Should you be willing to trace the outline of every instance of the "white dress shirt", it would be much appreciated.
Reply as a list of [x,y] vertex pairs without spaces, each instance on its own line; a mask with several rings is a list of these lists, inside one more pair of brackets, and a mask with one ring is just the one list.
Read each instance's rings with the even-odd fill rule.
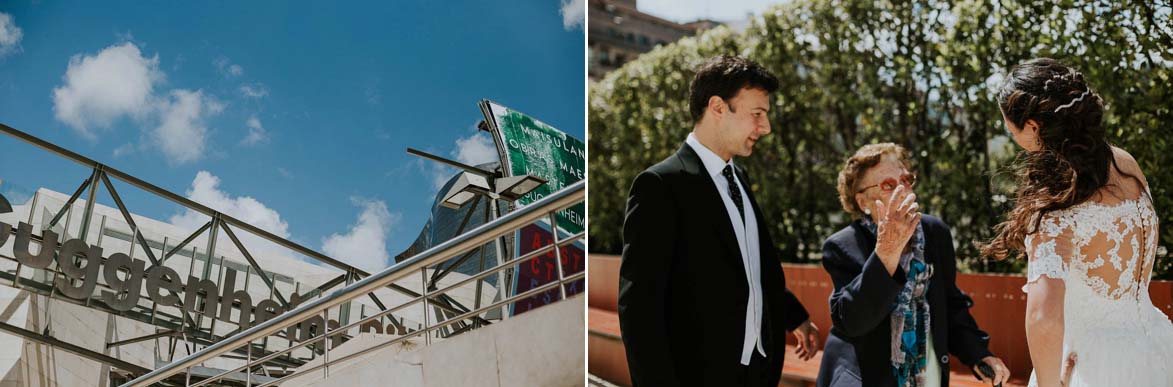
[[755,347],[764,358],[766,356],[762,342],[761,327],[763,308],[763,300],[760,276],[760,250],[758,228],[754,211],[744,187],[734,173],[734,180],[742,196],[745,217],[744,222],[730,194],[728,180],[721,174],[724,167],[733,165],[732,160],[726,162],[700,142],[691,132],[685,142],[697,153],[718,191],[726,209],[738,243],[749,286],[749,298],[747,305],[743,346],[740,363],[748,366]]

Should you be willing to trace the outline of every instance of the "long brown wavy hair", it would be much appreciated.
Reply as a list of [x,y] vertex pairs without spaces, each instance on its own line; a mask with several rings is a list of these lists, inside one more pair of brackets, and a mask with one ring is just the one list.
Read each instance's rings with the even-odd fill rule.
[[1121,170],[1115,161],[1102,124],[1104,105],[1102,98],[1090,86],[1079,71],[1050,58],[1036,58],[1014,66],[1007,75],[997,97],[1002,114],[1021,131],[1029,120],[1034,120],[1038,126],[1039,151],[1020,152],[1012,165],[1017,182],[1014,206],[1004,221],[996,226],[996,235],[993,240],[979,247],[983,256],[1004,259],[1013,251],[1024,251],[1024,238],[1037,230],[1042,214],[1067,208],[1085,202],[1109,182],[1110,166],[1126,177],[1138,178]]

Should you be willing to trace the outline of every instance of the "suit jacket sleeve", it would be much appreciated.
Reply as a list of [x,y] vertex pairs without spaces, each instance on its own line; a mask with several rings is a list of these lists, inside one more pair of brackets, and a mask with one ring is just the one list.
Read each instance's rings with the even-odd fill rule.
[[[790,291],[788,287],[783,287],[776,297],[770,297],[773,301],[771,307],[775,310],[770,314],[781,322],[781,326],[787,331],[792,331],[805,322],[809,320],[809,313],[801,303],[793,292]],[[773,246],[771,241],[769,247],[770,254],[765,261],[780,269],[773,271],[778,277],[775,283],[785,284],[785,274],[781,267],[781,255]],[[783,335],[777,339],[785,341],[785,336]]]
[[662,177],[646,170],[635,178],[629,195],[623,231],[624,243],[620,271],[618,309],[621,330],[632,380],[635,386],[680,386],[672,359],[672,347],[667,330],[667,289],[675,236],[676,215]]
[[949,351],[965,364],[971,367],[983,358],[992,355],[988,348],[989,335],[980,329],[969,311],[973,304],[973,300],[956,286],[956,269],[955,252],[951,233],[947,226],[941,222],[938,242],[943,253],[942,260],[949,263],[949,270],[947,303],[949,324]]
[[859,337],[876,328],[879,324],[887,322],[893,305],[905,283],[904,269],[898,268],[893,275],[889,275],[879,257],[871,251],[861,268],[834,239],[824,242],[822,264],[832,278],[834,289],[830,299],[830,312],[833,325],[847,337]]
[[809,315],[805,308],[790,290],[787,288],[783,289],[782,306],[784,312],[783,321],[784,326],[787,331],[791,331],[795,329],[800,325],[810,319]]

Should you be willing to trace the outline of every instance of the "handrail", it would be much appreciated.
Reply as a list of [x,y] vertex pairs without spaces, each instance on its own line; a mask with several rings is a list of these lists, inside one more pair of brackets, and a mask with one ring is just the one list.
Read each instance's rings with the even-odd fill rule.
[[[530,224],[555,211],[569,207],[585,200],[585,181],[579,181],[536,202],[520,208],[497,219],[458,236],[387,269],[369,276],[357,282],[248,329],[128,382],[119,387],[144,387],[163,380],[199,364],[259,339],[270,336],[290,325],[319,315],[330,308],[370,293],[427,267],[450,259],[465,251],[491,242],[496,238]],[[556,227],[554,233],[556,245],[558,240]]]
[[[287,381],[292,378],[326,367],[334,363],[342,362],[359,357],[371,352],[406,340],[412,337],[428,333],[432,331],[470,317],[484,310],[496,308],[509,303],[528,298],[557,287],[563,287],[565,283],[579,280],[585,278],[585,272],[580,272],[565,278],[561,281],[553,281],[480,308],[455,317],[437,325],[411,333],[384,343],[349,354],[337,359],[334,359],[310,366],[305,369],[300,369],[296,372],[257,386],[255,387],[265,387]],[[198,387],[195,383],[190,387]]]
[[[367,323],[421,302],[426,297],[421,295],[394,307],[384,310],[337,328],[319,336],[251,361],[247,364],[226,370],[205,380],[191,384],[190,387],[197,387],[209,384],[220,378],[251,367],[255,364],[264,363],[293,351],[319,342],[323,342],[329,337],[344,333],[355,327],[360,327]],[[563,278],[559,281],[554,281],[489,305],[481,307],[448,319],[430,327],[425,327],[418,331],[405,334],[401,337],[355,353],[357,354],[366,353],[401,341],[475,316],[482,312],[494,309],[502,305],[524,299],[559,285],[575,281],[586,276],[583,271]],[[516,259],[503,262],[476,275],[471,276],[438,290],[430,291],[431,294],[442,294],[476,280],[480,280],[510,266],[522,264],[532,259],[551,253],[555,247],[562,248],[571,245],[585,235],[585,231],[555,244],[545,246]],[[331,363],[324,362],[311,370],[327,366]],[[298,370],[299,372],[286,376],[291,377],[310,370]],[[331,360],[334,363],[343,361],[349,357]]]

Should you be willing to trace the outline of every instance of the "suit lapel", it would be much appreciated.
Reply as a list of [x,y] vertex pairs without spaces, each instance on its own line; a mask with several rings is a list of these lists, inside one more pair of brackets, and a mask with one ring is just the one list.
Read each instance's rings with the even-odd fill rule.
[[710,220],[721,243],[728,252],[723,255],[732,259],[736,266],[744,270],[744,266],[741,261],[741,251],[736,238],[733,227],[723,201],[718,192],[699,157],[688,144],[683,144],[676,154],[681,161],[685,172],[692,177],[693,192],[697,195],[697,207],[704,217]]

